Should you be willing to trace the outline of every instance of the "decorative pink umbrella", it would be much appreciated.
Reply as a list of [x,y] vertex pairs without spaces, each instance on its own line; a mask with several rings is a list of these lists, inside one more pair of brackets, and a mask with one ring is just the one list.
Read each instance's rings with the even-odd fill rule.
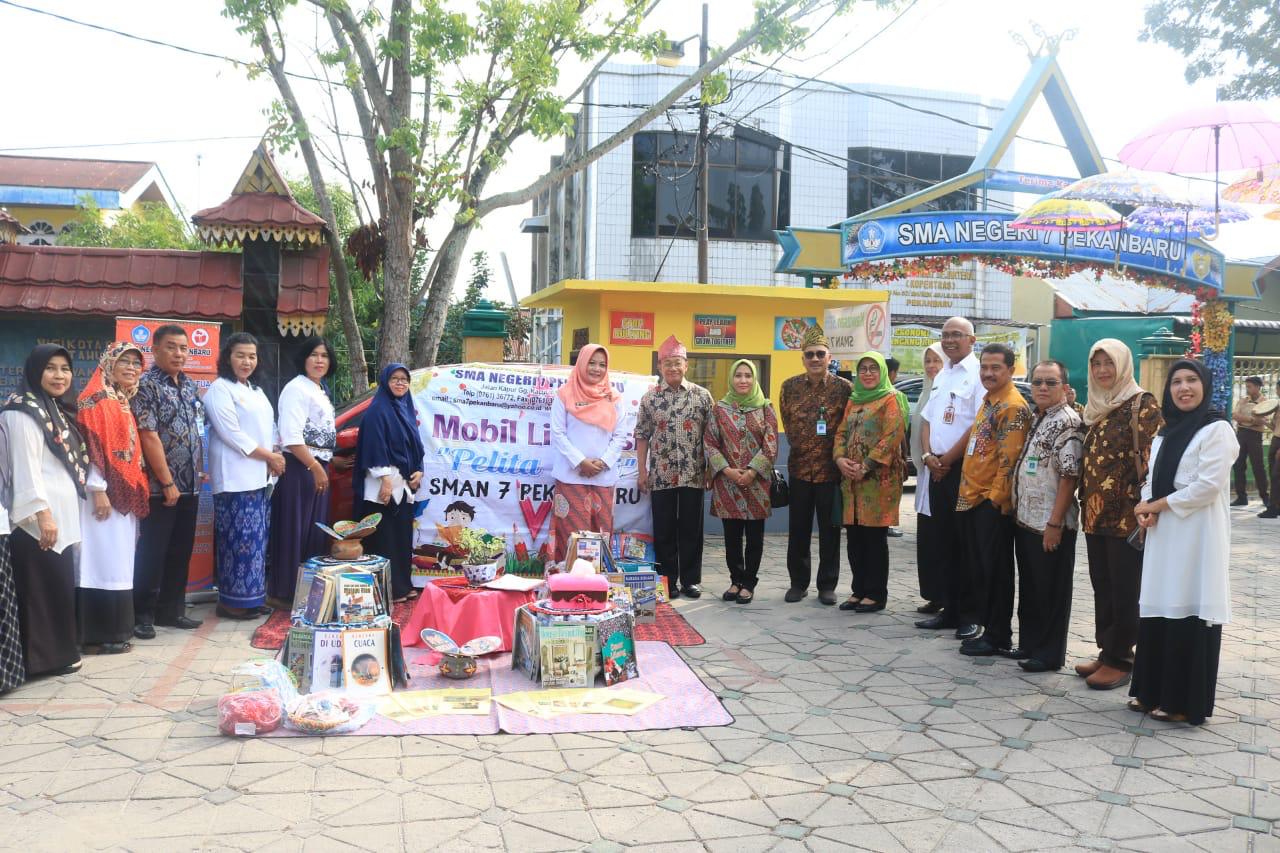
[[1141,169],[1169,172],[1215,173],[1215,215],[1217,211],[1217,180],[1220,169],[1234,170],[1280,162],[1280,123],[1256,102],[1222,102],[1213,105],[1191,109],[1171,117],[1138,135],[1121,149],[1119,159],[1126,164]]
[[1235,182],[1222,191],[1222,198],[1233,201],[1252,203],[1280,203],[1280,163],[1258,168],[1254,174]]

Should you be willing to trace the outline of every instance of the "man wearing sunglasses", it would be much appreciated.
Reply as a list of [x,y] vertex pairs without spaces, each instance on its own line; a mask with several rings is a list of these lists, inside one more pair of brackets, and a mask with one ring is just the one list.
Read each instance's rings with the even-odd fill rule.
[[937,543],[932,553],[945,556],[947,561],[944,566],[922,566],[921,571],[943,578],[947,592],[942,611],[935,616],[915,623],[921,629],[956,629],[956,637],[963,640],[978,636],[982,630],[975,624],[960,625],[956,610],[966,590],[962,537],[956,512],[966,444],[985,391],[980,379],[979,361],[972,353],[976,339],[972,322],[959,316],[946,320],[940,337],[945,363],[934,379],[931,395],[922,414],[921,447],[926,451],[922,457],[928,471],[918,473],[920,477],[928,477],[930,515],[919,514],[917,535]]
[[784,597],[787,602],[798,602],[807,595],[812,577],[811,560],[811,542],[815,514],[818,522],[819,560],[816,582],[820,602],[825,605],[836,604],[835,589],[838,583],[840,527],[834,513],[841,475],[834,461],[834,444],[852,389],[850,382],[829,372],[830,346],[821,328],[813,325],[805,334],[801,351],[804,373],[783,381],[779,398],[779,409],[789,445],[787,468],[790,492],[787,564],[791,585]]

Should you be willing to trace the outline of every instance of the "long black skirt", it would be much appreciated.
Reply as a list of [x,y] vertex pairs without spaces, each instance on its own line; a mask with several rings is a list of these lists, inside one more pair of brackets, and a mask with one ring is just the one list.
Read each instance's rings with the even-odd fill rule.
[[1137,650],[1135,657],[1130,694],[1149,709],[1160,709],[1170,714],[1185,714],[1188,722],[1194,725],[1202,724],[1213,713],[1221,643],[1222,625],[1210,625],[1197,617],[1178,619],[1149,617],[1140,619]]
[[316,522],[328,524],[330,492],[316,494],[313,474],[291,453],[285,452],[286,469],[274,489],[271,503],[270,540],[267,568],[267,596],[291,603],[294,597],[298,569],[301,563],[327,552],[330,539],[316,527]]
[[134,623],[133,590],[108,590],[89,588],[77,588],[77,615],[80,641],[83,646],[97,646],[109,643],[123,643],[131,640]]
[[28,677],[57,671],[78,662],[80,657],[77,639],[74,546],[65,548],[61,554],[41,549],[38,542],[24,530],[16,529],[10,536],[11,558],[16,590],[24,662]]
[[9,535],[0,535],[0,695],[22,684],[26,675],[20,631],[20,618],[17,606],[13,573],[10,560]]

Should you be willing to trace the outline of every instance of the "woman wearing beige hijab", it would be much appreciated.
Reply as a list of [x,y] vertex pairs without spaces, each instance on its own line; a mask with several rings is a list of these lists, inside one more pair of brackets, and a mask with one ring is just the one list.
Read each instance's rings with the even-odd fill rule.
[[1152,441],[1163,423],[1159,402],[1135,381],[1132,352],[1121,340],[1109,338],[1096,341],[1089,353],[1088,396],[1083,419],[1087,429],[1080,487],[1081,525],[1084,531],[1095,602],[1095,638],[1100,651],[1096,659],[1075,667],[1091,689],[1112,689],[1130,682],[1139,624],[1139,593],[1141,585],[1142,554],[1127,541],[1137,526],[1134,509],[1141,500],[1141,485],[1147,474]]

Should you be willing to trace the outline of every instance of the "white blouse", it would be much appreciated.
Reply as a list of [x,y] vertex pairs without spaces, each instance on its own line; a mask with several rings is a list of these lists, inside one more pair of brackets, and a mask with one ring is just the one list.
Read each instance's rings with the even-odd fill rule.
[[81,542],[80,499],[72,476],[45,443],[42,428],[33,418],[19,411],[10,410],[0,414],[7,437],[8,457],[0,462],[9,466],[12,486],[12,504],[9,513],[13,527],[22,529],[39,541],[40,531],[36,513],[49,509],[57,526],[57,537],[52,551],[60,554],[69,546]]
[[[553,457],[553,477],[560,482],[609,487],[616,485],[619,477],[618,462],[635,430],[635,416],[626,414],[620,400],[616,403],[617,421],[612,433],[600,427],[590,424],[570,415],[559,395],[554,395],[552,402],[550,424],[553,448],[557,451]],[[595,477],[584,477],[577,471],[577,465],[587,458],[599,458],[607,467]]]
[[293,445],[305,445],[316,459],[323,462],[331,461],[336,440],[335,409],[322,387],[304,375],[299,375],[286,384],[279,395],[278,406],[279,411],[278,430],[279,445],[283,448]]
[[[1140,616],[1179,619],[1196,616],[1211,624],[1227,624],[1230,620],[1230,588],[1228,572],[1231,523],[1228,492],[1231,469],[1240,448],[1233,430],[1227,421],[1219,421],[1204,427],[1193,437],[1182,456],[1174,477],[1174,492],[1167,496],[1170,510],[1161,513],[1155,526],[1147,530],[1140,593]],[[1163,443],[1163,436],[1155,437],[1150,455],[1154,466]],[[1151,500],[1150,476],[1142,489],[1143,500]]]
[[210,385],[202,400],[210,426],[209,469],[213,493],[253,491],[264,487],[271,481],[267,462],[248,456],[258,447],[273,448],[274,414],[269,400],[261,389],[220,377]]

